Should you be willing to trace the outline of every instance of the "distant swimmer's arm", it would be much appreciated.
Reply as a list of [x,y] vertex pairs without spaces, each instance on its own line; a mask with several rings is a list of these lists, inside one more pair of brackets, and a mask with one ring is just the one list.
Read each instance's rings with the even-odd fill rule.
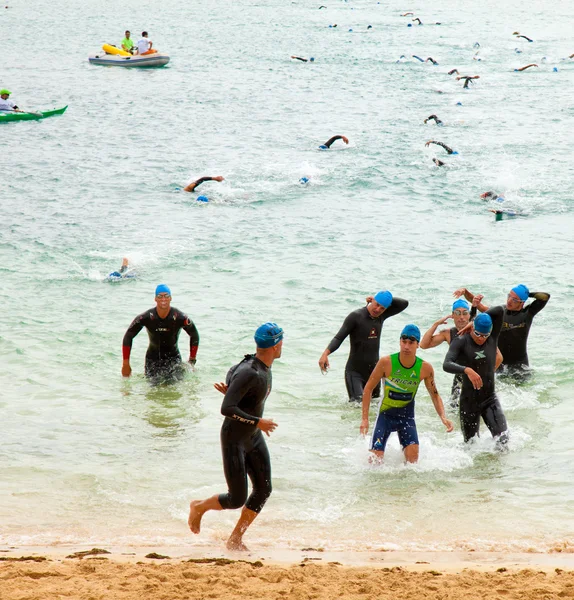
[[424,121],[425,125],[429,120],[434,120],[437,125],[442,124],[442,122],[437,116],[433,114],[426,118]]
[[402,17],[409,16],[414,16],[414,13],[412,12],[407,12],[401,15]]
[[530,38],[524,35],[517,35],[517,38],[521,38],[525,39],[530,42],[532,42],[534,41]]
[[434,144],[443,147],[448,154],[453,154],[454,150],[442,142],[431,140],[427,142],[426,142],[425,146],[427,147],[431,144]]
[[574,54],[571,54],[568,58],[572,59],[573,57],[574,59]]
[[435,164],[439,167],[445,166],[445,164],[444,162],[440,160],[435,157],[435,158],[432,159]]
[[216,181],[220,182],[225,180],[222,176],[217,176],[215,177],[203,177],[191,183],[187,186],[184,189],[185,192],[193,192],[195,189],[197,187],[204,182],[209,181]]
[[453,430],[453,425],[451,421],[446,418],[443,401],[437,389],[434,377],[434,370],[431,364],[423,360],[423,365],[421,371],[421,376],[424,380],[425,384],[437,413],[449,433]]
[[515,71],[520,72],[525,70],[531,67],[538,67],[538,65],[536,64],[530,64],[523,67],[516,69],[515,70]]
[[432,57],[428,57],[425,62],[432,62],[433,65],[438,65],[438,62],[433,59]]
[[342,343],[355,327],[355,318],[353,312],[347,316],[342,326],[339,331],[332,340],[324,351],[319,360],[319,364],[321,371],[326,372],[330,367],[328,356],[339,348]]
[[459,74],[459,73],[458,69],[455,68],[448,72],[448,76],[449,75],[455,74],[453,73]]
[[451,314],[436,321],[427,331],[423,336],[420,342],[420,349],[426,349],[433,348],[444,342],[448,342],[447,335],[450,330],[445,330],[441,331],[437,334],[435,334],[436,329],[441,325],[447,324],[448,320],[452,318]]
[[308,62],[308,59],[297,56],[293,56],[292,54],[291,58],[294,59],[305,62]]
[[391,361],[389,356],[385,356],[378,361],[370,376],[364,389],[362,400],[362,418],[360,426],[360,433],[365,436],[368,433],[369,425],[369,410],[373,391],[380,381],[391,372]]
[[332,137],[328,140],[328,141],[323,144],[328,148],[336,141],[340,139],[346,144],[350,143],[349,142],[347,137],[340,135],[336,135]]
[[414,21],[418,22],[419,25],[422,25],[422,20],[421,22],[420,18],[415,18],[411,20],[414,22],[416,22]]
[[123,358],[122,369],[122,376],[127,377],[131,375],[130,357],[133,340],[144,327],[144,315],[140,315],[134,319],[128,328],[124,336],[122,344],[122,354]]

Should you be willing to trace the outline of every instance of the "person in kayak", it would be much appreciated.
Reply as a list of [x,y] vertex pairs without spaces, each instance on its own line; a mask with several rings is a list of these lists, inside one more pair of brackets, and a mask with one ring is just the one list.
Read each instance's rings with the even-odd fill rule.
[[9,100],[11,93],[8,89],[2,89],[0,92],[0,112],[24,112],[17,107],[13,102]]
[[154,383],[180,379],[183,373],[183,367],[178,346],[178,338],[182,328],[190,337],[190,346],[189,363],[195,365],[199,342],[199,335],[195,324],[181,311],[171,306],[171,291],[167,285],[161,284],[156,287],[155,295],[156,307],[152,308],[137,316],[130,325],[124,336],[122,346],[123,361],[121,373],[125,377],[130,377],[132,371],[129,360],[131,352],[133,340],[144,327],[148,330],[149,342],[145,363],[145,375]]
[[121,46],[123,50],[130,53],[130,54],[134,54],[135,50],[135,48],[134,41],[130,38],[131,34],[129,30],[125,30],[125,38],[121,41]]
[[225,179],[221,176],[217,176],[213,177],[205,176],[207,177],[202,177],[192,182],[185,187],[182,191],[188,192],[192,192],[201,184],[207,181],[214,181],[221,182]]
[[141,33],[142,37],[137,43],[138,55],[148,55],[156,53],[158,51],[152,48],[153,42],[148,39],[148,32],[144,31]]
[[[215,388],[225,396],[220,411],[225,417],[220,434],[224,470],[228,491],[203,500],[191,501],[188,524],[193,534],[200,533],[202,516],[209,511],[242,509],[238,522],[227,542],[227,549],[237,551],[248,551],[243,541],[243,535],[263,508],[272,491],[270,455],[263,434],[270,436],[278,426],[276,422],[263,416],[266,401],[272,389],[272,377],[271,370],[273,362],[281,357],[284,330],[274,323],[264,323],[255,332],[256,353],[247,355],[243,360],[229,370],[225,383],[214,384]],[[252,484],[252,491],[248,498],[248,476]]]

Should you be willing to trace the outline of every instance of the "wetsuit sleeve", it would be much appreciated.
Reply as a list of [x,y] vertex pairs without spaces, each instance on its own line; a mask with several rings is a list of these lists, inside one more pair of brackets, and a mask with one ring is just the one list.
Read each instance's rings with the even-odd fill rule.
[[486,313],[491,317],[493,324],[491,334],[494,337],[498,337],[502,328],[504,317],[504,306],[491,307]]
[[129,359],[131,352],[132,345],[133,339],[137,336],[144,326],[145,313],[140,315],[139,315],[133,320],[125,334],[123,339],[122,346],[122,352],[124,360]]
[[199,334],[197,329],[195,325],[192,320],[187,317],[186,315],[182,315],[184,318],[183,330],[190,336],[190,360],[195,360],[197,354],[199,343]]
[[548,302],[550,298],[550,294],[542,292],[536,292],[529,294],[529,297],[536,299],[528,307],[529,316],[533,317],[545,307]]
[[229,418],[243,423],[249,425],[257,425],[260,419],[245,412],[239,408],[239,403],[245,395],[249,392],[251,385],[251,378],[248,372],[244,371],[233,375],[223,401],[220,413]]
[[329,147],[336,141],[343,138],[342,137],[341,135],[336,135],[332,137],[324,144],[328,149]]
[[212,181],[213,179],[212,177],[206,176],[208,177],[204,177],[200,178],[194,182],[194,189],[204,182],[208,181]]
[[384,312],[382,316],[383,321],[402,312],[408,307],[409,303],[407,300],[398,297],[394,297],[390,305]]
[[460,337],[451,341],[448,351],[443,363],[443,370],[448,373],[457,374],[463,374],[466,367],[457,363],[460,352],[465,341],[464,337]]
[[355,326],[355,317],[354,313],[350,313],[346,318],[342,326],[339,331],[332,340],[329,344],[327,348],[331,353],[335,352],[346,338],[351,333]]
[[476,316],[477,312],[477,308],[476,306],[472,306],[470,312],[470,321],[473,321]]

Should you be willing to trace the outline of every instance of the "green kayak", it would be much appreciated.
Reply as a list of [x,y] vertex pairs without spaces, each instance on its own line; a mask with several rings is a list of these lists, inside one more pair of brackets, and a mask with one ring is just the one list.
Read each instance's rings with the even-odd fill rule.
[[17,121],[24,120],[38,120],[57,115],[63,114],[69,106],[64,106],[63,108],[40,112],[30,113],[22,112],[24,113],[12,112],[0,112],[0,123],[5,122]]

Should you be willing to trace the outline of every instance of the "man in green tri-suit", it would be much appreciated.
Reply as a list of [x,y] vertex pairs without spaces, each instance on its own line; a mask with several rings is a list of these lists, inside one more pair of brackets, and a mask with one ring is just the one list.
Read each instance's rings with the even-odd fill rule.
[[400,352],[380,359],[373,371],[365,387],[362,400],[362,419],[360,427],[361,434],[366,435],[369,429],[369,410],[373,390],[384,377],[384,391],[381,395],[377,419],[373,432],[370,449],[379,461],[383,459],[387,441],[392,431],[397,431],[406,461],[412,463],[417,462],[419,454],[419,443],[415,420],[415,398],[420,382],[424,381],[437,413],[449,433],[453,430],[453,424],[446,417],[442,400],[437,390],[434,378],[434,370],[431,364],[416,356],[416,352],[421,338],[420,330],[416,325],[408,324],[402,330],[400,338]]

